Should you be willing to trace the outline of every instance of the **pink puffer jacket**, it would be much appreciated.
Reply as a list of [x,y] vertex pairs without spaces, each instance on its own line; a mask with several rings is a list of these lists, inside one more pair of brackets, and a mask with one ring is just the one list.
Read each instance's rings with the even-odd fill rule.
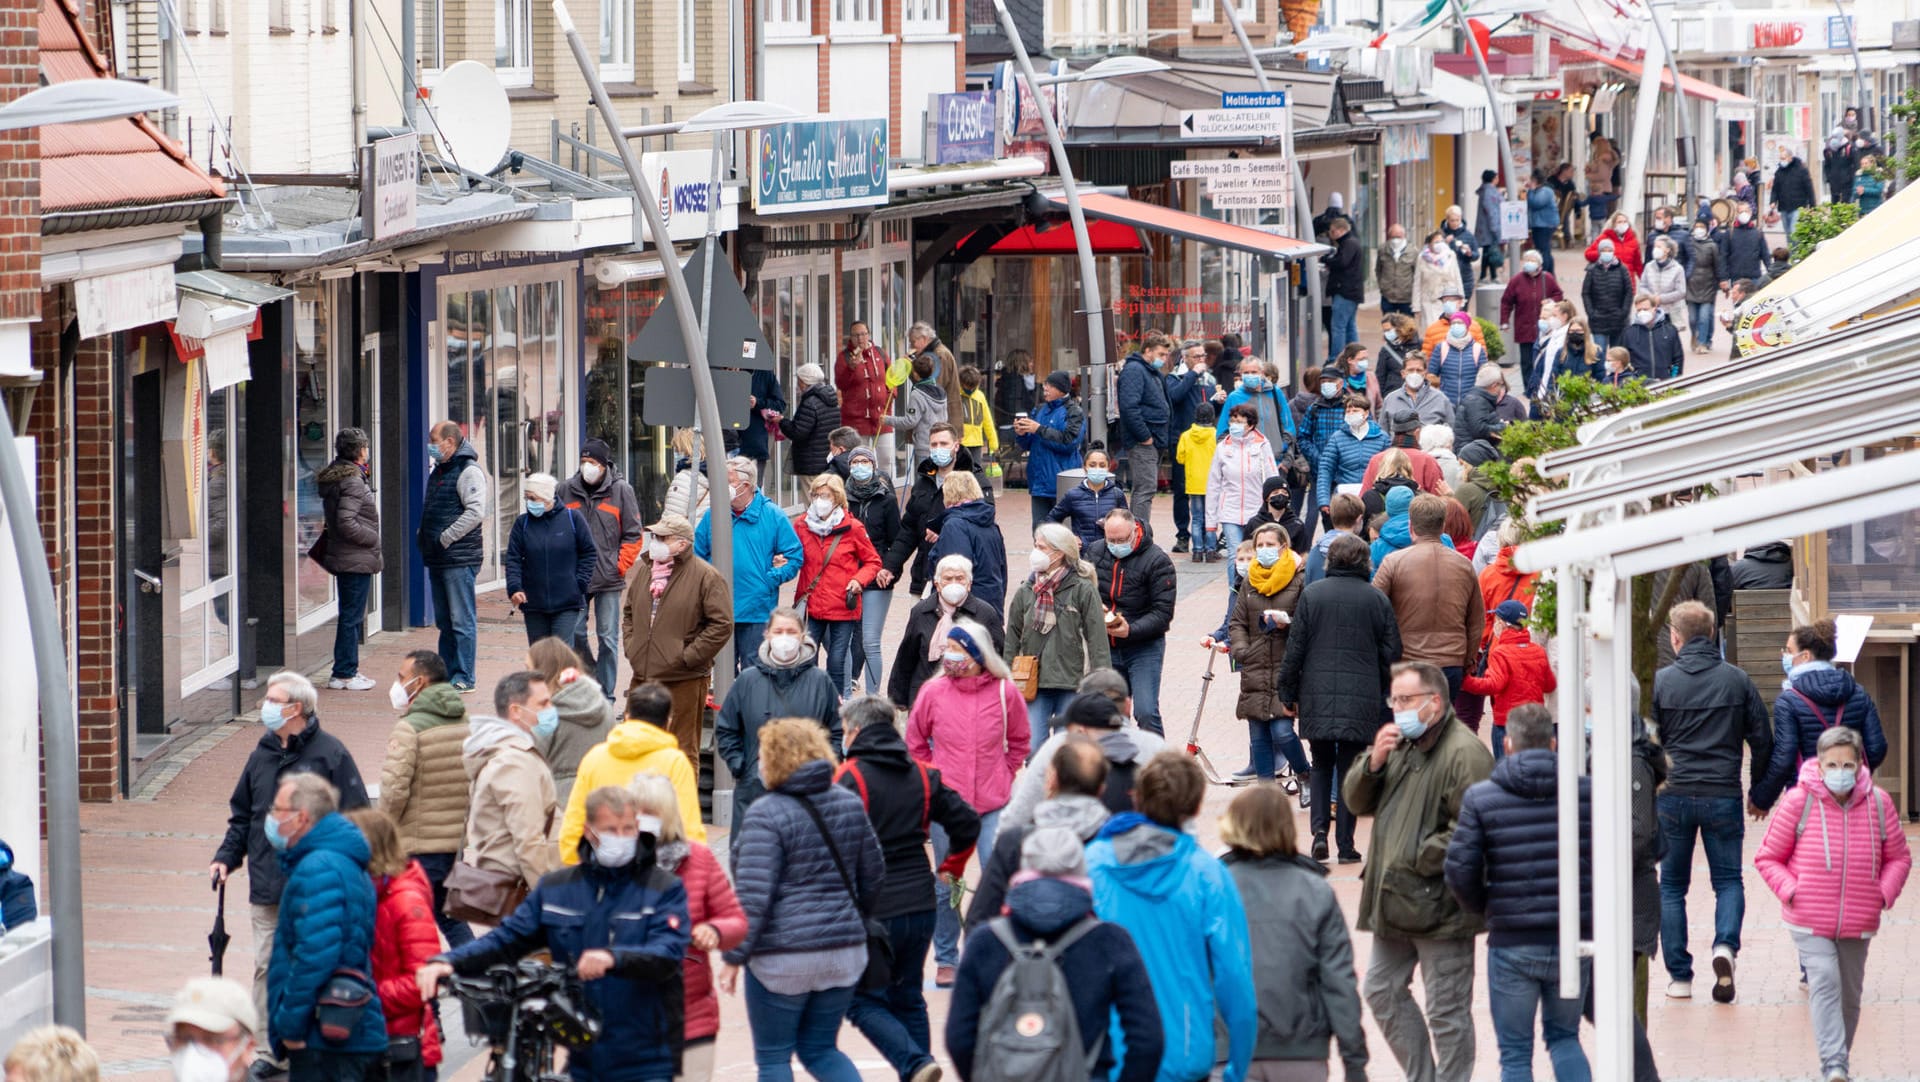
[[1013,779],[1027,755],[1032,740],[1025,701],[1017,685],[1010,680],[984,674],[956,679],[941,674],[923,685],[910,712],[906,736],[910,757],[938,768],[946,785],[960,794],[974,810],[982,814],[998,810],[1008,802]]
[[1760,875],[1783,903],[1783,921],[1791,928],[1834,939],[1869,937],[1878,929],[1881,911],[1892,907],[1909,875],[1912,859],[1893,801],[1873,785],[1869,771],[1862,765],[1851,799],[1843,807],[1825,786],[1817,759],[1802,763],[1798,784],[1784,796],[1772,814],[1755,860]]

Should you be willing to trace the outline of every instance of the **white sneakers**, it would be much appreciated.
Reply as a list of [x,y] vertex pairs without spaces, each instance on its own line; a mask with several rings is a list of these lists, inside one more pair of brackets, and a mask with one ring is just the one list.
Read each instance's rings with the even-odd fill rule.
[[1712,966],[1715,976],[1712,998],[1716,1002],[1724,1004],[1732,1003],[1735,998],[1735,955],[1733,949],[1725,943],[1714,947],[1712,958]]
[[1666,996],[1670,999],[1691,999],[1692,992],[1690,982],[1670,980],[1667,987]]
[[363,691],[371,690],[377,686],[375,680],[357,673],[354,677],[344,679],[336,677],[329,680],[326,686],[332,690]]

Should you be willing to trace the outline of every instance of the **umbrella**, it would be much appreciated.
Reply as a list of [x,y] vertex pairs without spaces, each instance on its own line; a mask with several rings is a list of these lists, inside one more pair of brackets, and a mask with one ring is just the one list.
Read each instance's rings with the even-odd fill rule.
[[214,885],[218,900],[213,927],[208,937],[210,949],[211,975],[215,977],[223,976],[223,961],[226,950],[231,938],[226,931],[225,920],[225,883],[223,879]]

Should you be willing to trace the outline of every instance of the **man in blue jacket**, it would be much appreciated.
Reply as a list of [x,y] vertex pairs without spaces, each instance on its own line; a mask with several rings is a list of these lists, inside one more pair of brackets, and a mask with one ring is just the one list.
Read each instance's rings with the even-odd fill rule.
[[37,919],[37,906],[33,882],[29,876],[14,870],[14,852],[4,840],[0,840],[0,931],[21,927]]
[[[778,602],[779,588],[798,575],[803,559],[802,546],[790,520],[757,488],[758,464],[749,458],[737,457],[728,461],[729,504],[733,518],[733,567],[719,569],[733,582],[735,670],[754,664],[767,621]],[[702,515],[696,529],[694,551],[702,560],[711,560],[711,508]]]
[[1161,450],[1171,448],[1171,413],[1167,384],[1162,375],[1172,348],[1171,339],[1158,332],[1151,332],[1142,340],[1141,349],[1128,355],[1120,371],[1116,396],[1119,415],[1117,447],[1126,458],[1129,471],[1130,506],[1141,519],[1150,521],[1151,504],[1157,489]]
[[1036,529],[1047,520],[1059,494],[1057,477],[1060,472],[1081,468],[1086,416],[1083,409],[1073,398],[1072,377],[1063,370],[1048,373],[1040,388],[1041,403],[1029,417],[1015,417],[1011,422],[1018,444],[1027,455],[1026,474],[1031,504],[1032,527]]
[[[1216,385],[1207,363],[1204,343],[1189,339],[1181,344],[1180,361],[1175,372],[1165,377],[1169,405],[1168,448],[1176,447],[1181,435],[1193,425],[1195,411],[1213,392]],[[1171,482],[1176,540],[1170,551],[1183,554],[1189,550],[1193,531],[1185,477],[1188,467],[1175,460]],[[1192,467],[1203,473],[1207,467],[1203,464]]]
[[316,1010],[321,993],[339,968],[371,975],[377,899],[368,868],[371,848],[358,828],[338,812],[339,790],[317,774],[296,772],[281,780],[264,824],[269,843],[279,852],[287,876],[268,971],[268,1025],[271,1042],[289,1055],[291,1082],[355,1082],[373,1077],[389,1042],[378,995],[371,996],[343,1042],[325,1039]]
[[1781,661],[1788,676],[1773,706],[1773,746],[1762,780],[1753,789],[1754,810],[1767,811],[1796,778],[1801,761],[1814,757],[1819,737],[1827,728],[1844,724],[1862,734],[1868,768],[1877,771],[1888,754],[1888,744],[1877,708],[1870,695],[1849,673],[1834,666],[1837,633],[1834,621],[1828,619],[1796,627],[1787,638]]
[[[1134,792],[1137,811],[1115,815],[1087,848],[1087,862],[1094,888],[1095,913],[1102,919],[1123,926],[1132,936],[1145,965],[1160,1010],[1165,1043],[1156,1082],[1198,1082],[1209,1077],[1215,1064],[1215,1013],[1224,1020],[1228,1039],[1224,1082],[1242,1082],[1249,1070],[1257,1025],[1248,925],[1237,887],[1225,866],[1202,850],[1181,825],[1200,813],[1207,782],[1191,756],[1172,750],[1160,752],[1137,772]],[[1111,1042],[1119,1052],[1123,1035],[1115,1025]]]

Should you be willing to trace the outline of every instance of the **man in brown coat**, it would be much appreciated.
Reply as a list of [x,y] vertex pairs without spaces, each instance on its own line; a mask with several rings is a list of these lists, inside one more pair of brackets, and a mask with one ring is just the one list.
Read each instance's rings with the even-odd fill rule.
[[1458,697],[1466,665],[1471,664],[1480,644],[1486,612],[1472,563],[1441,541],[1447,505],[1439,496],[1423,494],[1414,498],[1407,513],[1412,545],[1387,556],[1375,571],[1373,585],[1386,595],[1395,610],[1403,645],[1402,661],[1431,663],[1445,674],[1453,697]]
[[405,851],[420,863],[434,889],[435,917],[450,946],[459,946],[473,939],[467,924],[445,917],[445,879],[465,844],[465,828],[469,805],[469,784],[462,761],[462,747],[470,732],[465,701],[449,681],[446,665],[435,650],[416,650],[403,657],[389,697],[401,714],[390,735],[381,775],[380,807],[395,820]]
[[651,680],[665,685],[674,698],[669,727],[690,762],[698,762],[701,725],[714,659],[730,639],[733,628],[731,589],[723,575],[693,552],[694,528],[685,517],[669,513],[647,528],[645,557],[629,569],[623,615],[623,640],[633,675],[629,689]]

